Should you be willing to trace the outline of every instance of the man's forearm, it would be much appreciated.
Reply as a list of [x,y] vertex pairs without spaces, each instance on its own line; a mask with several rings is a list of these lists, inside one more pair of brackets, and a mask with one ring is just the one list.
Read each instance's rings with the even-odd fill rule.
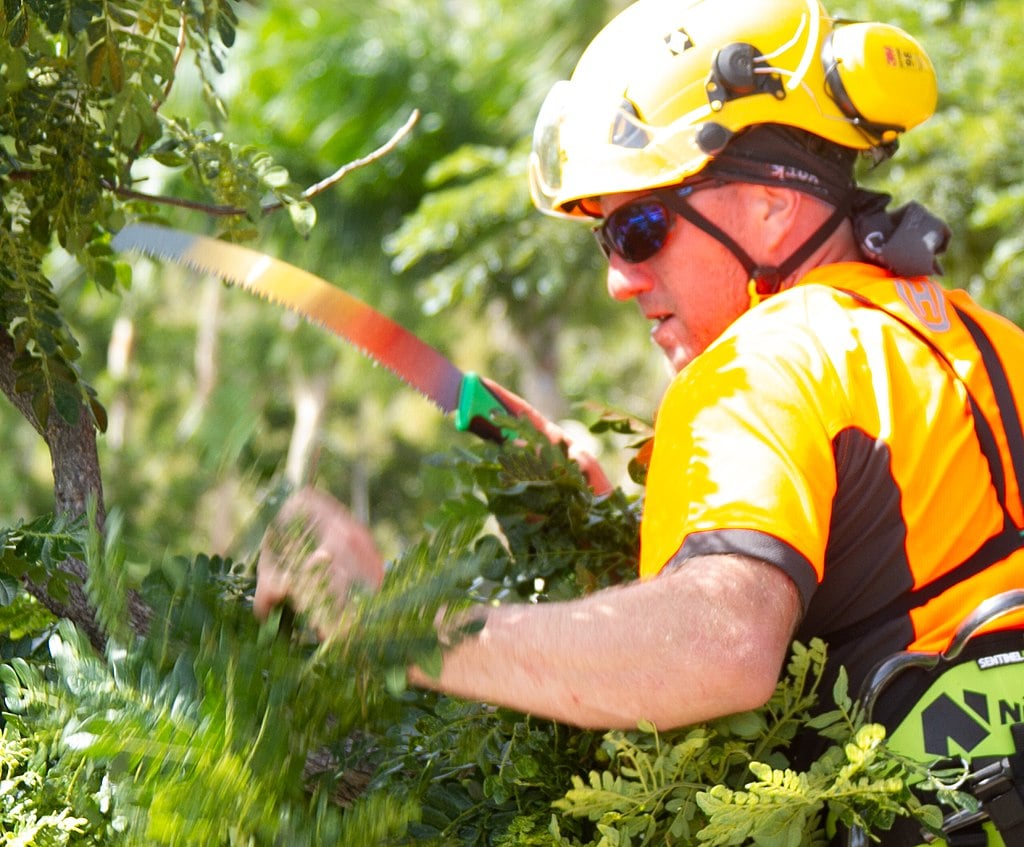
[[580,726],[629,729],[645,718],[663,729],[696,722],[762,705],[773,690],[800,610],[794,584],[778,570],[763,563],[730,556],[703,557],[657,579],[602,591],[573,602],[501,607],[488,610],[484,629],[446,651],[442,675],[434,681],[415,668],[410,672],[413,683]]

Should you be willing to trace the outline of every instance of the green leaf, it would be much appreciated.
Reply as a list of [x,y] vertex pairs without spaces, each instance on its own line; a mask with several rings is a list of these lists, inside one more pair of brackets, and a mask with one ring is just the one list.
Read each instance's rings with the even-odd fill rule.
[[840,668],[837,678],[833,687],[833,699],[836,704],[844,708],[849,709],[851,705],[848,690],[848,677],[845,668]]
[[54,386],[54,405],[64,422],[72,426],[76,425],[81,418],[82,406],[82,399],[75,386],[64,382],[57,382]]
[[767,725],[764,714],[758,711],[749,711],[729,716],[722,721],[722,725],[730,733],[740,738],[755,739],[764,735],[767,729]]
[[0,573],[0,606],[6,606],[11,604],[21,593],[21,585],[17,580],[5,574]]
[[408,687],[407,672],[405,668],[401,666],[392,666],[385,669],[384,674],[384,683],[387,691],[393,696],[397,696],[403,693]]
[[49,422],[49,417],[51,406],[51,399],[48,392],[41,390],[34,394],[31,400],[32,409],[37,422],[42,429],[46,428]]
[[305,202],[293,202],[286,205],[290,217],[293,225],[297,233],[303,237],[307,237],[312,231],[315,226],[317,219],[316,209],[311,203]]

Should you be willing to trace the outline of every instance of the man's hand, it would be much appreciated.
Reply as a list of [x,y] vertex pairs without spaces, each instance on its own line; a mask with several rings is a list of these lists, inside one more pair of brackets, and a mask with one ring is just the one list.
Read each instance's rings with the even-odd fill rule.
[[329,495],[311,488],[303,488],[288,499],[268,529],[262,541],[257,568],[257,585],[254,600],[254,613],[262,619],[266,617],[273,607],[289,599],[297,611],[309,614],[311,625],[322,634],[328,632],[336,621],[350,587],[359,584],[376,590],[383,580],[384,568],[383,561],[367,528],[352,516],[345,506]]
[[578,464],[594,493],[599,496],[610,493],[613,487],[596,458],[587,451],[576,445],[562,428],[548,420],[544,415],[522,398],[500,385],[489,380],[485,380],[488,388],[513,414],[524,417],[530,421],[538,431],[545,435],[554,444],[566,444],[569,458]]

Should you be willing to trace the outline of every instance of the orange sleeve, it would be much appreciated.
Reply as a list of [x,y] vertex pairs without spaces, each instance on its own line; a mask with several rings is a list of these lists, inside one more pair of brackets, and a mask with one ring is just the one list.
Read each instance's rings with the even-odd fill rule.
[[[761,536],[766,550],[777,548],[775,564],[788,571],[801,586],[821,580],[836,478],[831,435],[845,416],[844,397],[826,357],[809,334],[793,333],[791,325],[760,321],[756,332],[732,331],[697,359],[673,381],[659,410],[642,527],[641,576],[651,576],[661,570],[694,534],[744,531]],[[718,552],[731,552],[727,540]],[[792,572],[810,567],[814,574]]]

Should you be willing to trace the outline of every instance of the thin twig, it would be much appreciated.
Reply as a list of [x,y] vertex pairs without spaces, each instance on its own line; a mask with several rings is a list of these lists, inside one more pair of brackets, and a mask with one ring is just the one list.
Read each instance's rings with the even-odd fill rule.
[[391,152],[404,137],[409,134],[419,118],[419,111],[414,109],[405,124],[399,128],[389,141],[367,156],[344,165],[328,178],[306,189],[303,193],[303,198],[308,200],[328,189],[342,180],[352,171],[376,161]]
[[175,73],[171,74],[164,88],[162,100],[153,104],[153,111],[157,112],[169,97],[174,83],[176,79],[176,74],[178,67],[186,49],[187,33],[187,19],[184,10],[180,17],[177,43],[175,53],[172,64]]
[[[329,177],[307,188],[302,194],[303,200],[309,200],[337,184],[353,171],[371,164],[391,152],[411,131],[419,117],[419,110],[414,110],[404,125],[397,130],[387,142],[366,156],[348,163],[340,168]],[[104,180],[102,186],[120,197],[199,211],[215,217],[243,216],[249,213],[245,209],[234,206],[211,204],[171,197],[152,195],[114,184]],[[281,200],[261,205],[261,214],[266,215],[278,211],[286,205]]]
[[160,195],[154,195],[117,185],[107,180],[101,180],[101,186],[105,189],[124,199],[133,199],[160,205],[178,207],[202,212],[213,217],[225,217],[246,215],[247,211],[239,207],[224,205],[217,205],[199,201],[192,201],[184,199]]

